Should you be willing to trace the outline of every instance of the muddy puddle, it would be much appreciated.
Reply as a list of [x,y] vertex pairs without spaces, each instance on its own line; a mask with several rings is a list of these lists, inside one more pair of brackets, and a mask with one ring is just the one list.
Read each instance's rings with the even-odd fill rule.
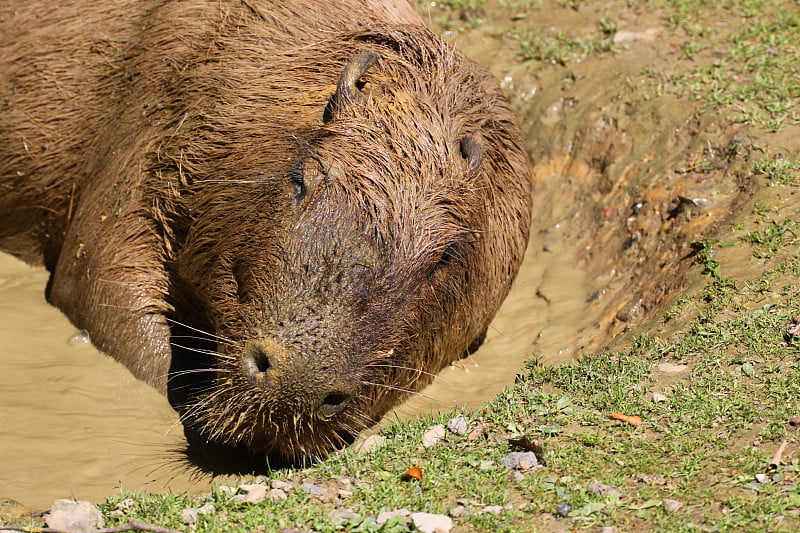
[[[518,111],[534,163],[534,223],[525,262],[511,294],[490,328],[485,344],[475,354],[442,371],[434,383],[388,416],[400,418],[456,406],[477,407],[511,384],[527,358],[537,356],[548,365],[565,362],[587,350],[603,350],[611,339],[641,323],[682,290],[693,253],[691,242],[713,233],[750,194],[752,187],[745,169],[751,147],[732,129],[719,127],[719,117],[699,114],[693,104],[666,98],[642,102],[621,80],[635,77],[642,65],[669,60],[676,47],[662,38],[637,42],[618,53],[564,67],[539,63],[522,67],[503,33],[518,24],[538,25],[533,19],[517,18],[488,1],[486,25],[468,34],[445,34],[477,61],[488,64],[504,85]],[[69,342],[75,331],[64,316],[44,302],[45,272],[0,254],[0,496],[13,498],[34,509],[47,507],[55,497],[71,497],[99,501],[119,489],[206,489],[211,479],[197,475],[182,462],[183,432],[165,398],[133,378],[125,369],[84,343]],[[592,30],[604,14],[599,10],[562,10],[547,15],[543,25]],[[658,15],[619,21],[624,30],[658,36]]]
[[174,413],[162,396],[148,386],[134,379],[125,368],[97,351],[89,344],[72,339],[77,331],[59,311],[45,302],[43,292],[47,277],[45,270],[32,268],[6,254],[0,254],[0,411],[0,495],[13,498],[32,508],[48,507],[54,498],[63,497],[102,500],[120,487],[159,490],[169,486],[178,490],[190,486],[186,475],[172,478],[178,460],[173,451],[182,447],[183,433]]

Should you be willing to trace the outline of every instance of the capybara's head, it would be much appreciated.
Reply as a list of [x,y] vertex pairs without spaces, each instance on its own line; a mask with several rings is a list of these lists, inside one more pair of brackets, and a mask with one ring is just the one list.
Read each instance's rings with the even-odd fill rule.
[[418,389],[481,337],[506,294],[522,260],[529,227],[530,167],[518,126],[496,82],[487,73],[423,29],[357,33],[276,59],[276,67],[255,77],[225,77],[225,96],[206,100],[201,128],[194,130],[179,156],[189,189],[181,209],[191,220],[175,263],[175,273],[195,296],[192,312],[179,318],[211,330],[215,344],[215,381],[186,411],[208,440],[291,457],[323,455],[375,421],[403,396]]

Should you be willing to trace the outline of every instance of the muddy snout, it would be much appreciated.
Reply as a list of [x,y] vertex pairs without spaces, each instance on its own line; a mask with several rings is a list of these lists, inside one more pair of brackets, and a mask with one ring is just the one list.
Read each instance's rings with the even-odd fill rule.
[[253,386],[265,396],[264,401],[273,404],[272,415],[279,417],[310,415],[317,418],[330,419],[342,412],[356,395],[359,385],[345,365],[331,359],[319,358],[297,351],[289,349],[277,340],[265,338],[247,341],[241,354],[241,370]]

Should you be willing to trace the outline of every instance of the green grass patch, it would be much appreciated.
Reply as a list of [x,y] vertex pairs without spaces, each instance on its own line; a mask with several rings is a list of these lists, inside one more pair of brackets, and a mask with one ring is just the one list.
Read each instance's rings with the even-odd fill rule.
[[[651,80],[649,96],[668,93],[702,102],[710,109],[725,109],[730,120],[760,126],[770,131],[777,131],[789,124],[797,124],[800,117],[798,105],[800,89],[800,15],[794,3],[781,0],[759,2],[745,1],[715,3],[701,2],[670,2],[666,20],[675,28],[681,28],[688,37],[681,47],[684,63],[669,71],[661,71],[648,67],[641,73]],[[720,19],[725,19],[728,30],[711,29],[713,24]]]
[[758,160],[754,164],[754,169],[755,173],[766,177],[769,181],[770,185],[784,185],[795,186],[800,185],[800,166],[796,161],[792,161],[781,156],[775,158]]

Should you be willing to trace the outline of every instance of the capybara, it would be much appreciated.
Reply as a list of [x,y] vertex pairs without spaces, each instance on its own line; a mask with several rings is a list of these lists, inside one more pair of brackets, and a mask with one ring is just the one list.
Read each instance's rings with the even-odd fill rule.
[[527,241],[530,217],[530,166],[517,122],[495,79],[429,31],[410,4],[385,0],[97,0],[7,0],[0,4],[0,249],[51,271],[46,298],[89,334],[94,344],[165,394],[183,377],[198,377],[181,402],[174,402],[185,423],[206,441],[289,458],[321,456],[344,443],[480,341],[517,273]]

